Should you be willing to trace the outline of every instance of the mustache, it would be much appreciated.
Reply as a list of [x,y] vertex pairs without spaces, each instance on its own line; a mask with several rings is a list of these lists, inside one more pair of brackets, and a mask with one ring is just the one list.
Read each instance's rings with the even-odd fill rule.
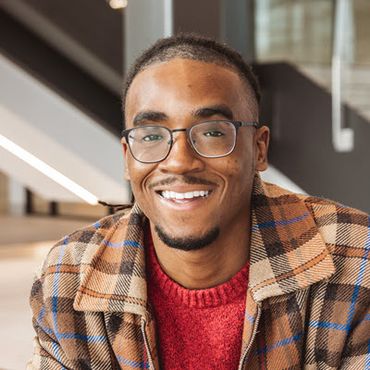
[[211,181],[193,176],[185,175],[180,177],[177,176],[173,176],[165,178],[156,182],[149,184],[149,189],[151,189],[158,186],[162,186],[171,185],[177,183],[185,183],[191,185],[206,185],[217,186],[217,184]]

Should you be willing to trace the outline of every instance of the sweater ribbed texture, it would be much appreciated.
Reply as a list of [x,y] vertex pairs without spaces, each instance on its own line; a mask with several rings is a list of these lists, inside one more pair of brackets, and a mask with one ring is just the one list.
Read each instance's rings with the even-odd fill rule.
[[159,353],[161,365],[161,369],[169,370],[186,369],[237,369],[239,361],[242,342],[242,335],[245,307],[246,293],[248,282],[249,265],[244,266],[239,272],[228,281],[218,286],[207,289],[192,290],[184,288],[175,282],[164,273],[158,261],[151,238],[147,239],[147,267],[149,288],[148,293],[150,303],[153,307],[157,326],[157,332],[159,339]]

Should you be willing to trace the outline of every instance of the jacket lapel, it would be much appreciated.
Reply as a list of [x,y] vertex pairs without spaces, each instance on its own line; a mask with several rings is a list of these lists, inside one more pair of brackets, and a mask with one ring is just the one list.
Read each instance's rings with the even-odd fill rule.
[[155,340],[155,323],[148,307],[147,296],[147,288],[145,268],[144,233],[146,219],[136,204],[135,204],[130,213],[120,218],[114,225],[109,228],[100,243],[92,243],[86,250],[81,264],[82,272],[82,279],[74,303],[74,309],[78,311],[84,311],[103,312],[106,325],[108,329],[107,334],[116,358],[122,368],[127,368],[128,364],[134,367],[146,368],[153,364],[154,368],[159,369],[158,358]]
[[136,204],[129,214],[123,217],[112,227],[108,230],[103,240],[97,245],[92,244],[87,248],[82,261],[82,279],[74,303],[74,308],[79,311],[124,312],[128,312],[145,317],[147,316],[147,288],[145,272],[144,230],[145,218]]
[[[272,297],[282,296],[297,291],[301,291],[313,284],[329,277],[335,272],[334,263],[325,243],[320,234],[312,214],[304,200],[305,196],[291,193],[275,185],[263,183],[257,173],[255,178],[252,199],[252,223],[250,253],[250,262],[249,283],[243,332],[242,354],[246,355],[258,330],[258,325],[262,312],[262,301]],[[271,326],[275,325],[271,322]]]

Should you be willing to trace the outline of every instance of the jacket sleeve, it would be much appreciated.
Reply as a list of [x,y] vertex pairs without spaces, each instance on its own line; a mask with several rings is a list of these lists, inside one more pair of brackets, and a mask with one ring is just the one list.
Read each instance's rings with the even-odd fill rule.
[[53,312],[53,297],[45,299],[44,293],[44,280],[40,277],[34,281],[31,292],[30,303],[33,315],[33,326],[36,333],[34,340],[34,350],[32,359],[27,365],[27,369],[32,370],[40,370],[73,369],[73,366],[67,357],[61,345],[60,345],[58,332],[56,327],[57,323],[55,312]]

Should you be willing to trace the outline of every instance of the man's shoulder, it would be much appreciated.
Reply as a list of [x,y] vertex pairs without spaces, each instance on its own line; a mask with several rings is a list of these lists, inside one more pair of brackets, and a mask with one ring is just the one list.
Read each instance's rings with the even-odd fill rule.
[[336,271],[331,280],[338,284],[345,282],[345,284],[354,284],[358,281],[360,281],[358,276],[359,272],[363,273],[361,280],[363,283],[365,275],[370,277],[370,271],[368,267],[370,259],[370,217],[367,213],[355,208],[346,206],[335,201],[321,197],[290,193],[304,203],[308,211],[315,223],[316,227],[333,259]]
[[363,232],[368,232],[370,215],[365,212],[355,208],[347,206],[335,201],[322,197],[292,192],[277,185],[268,183],[263,183],[268,189],[268,194],[273,196],[275,198],[280,198],[282,204],[290,203],[293,204],[297,202],[303,202],[305,205],[308,211],[313,217],[318,227],[323,227],[332,224],[341,224],[346,225],[349,227],[358,225]]
[[41,270],[38,275],[48,274],[67,267],[77,271],[90,263],[93,257],[101,246],[117,228],[125,228],[127,225],[131,209],[127,209],[118,213],[107,216],[87,226],[77,230],[59,240],[50,250],[44,262]]
[[370,217],[367,213],[352,207],[349,207],[332,200],[321,197],[291,192],[276,185],[265,183],[267,190],[267,194],[275,199],[274,203],[294,208],[297,204],[300,208],[304,203],[304,208],[306,213],[311,216],[324,242],[328,245],[329,249],[344,248],[370,249]]
[[370,217],[367,213],[355,208],[344,205],[334,201],[323,198],[311,196],[304,196],[302,199],[305,203],[307,207],[314,219],[318,229],[322,234],[325,241],[334,244],[340,244],[344,246],[361,248],[370,247],[369,243],[370,231]]

